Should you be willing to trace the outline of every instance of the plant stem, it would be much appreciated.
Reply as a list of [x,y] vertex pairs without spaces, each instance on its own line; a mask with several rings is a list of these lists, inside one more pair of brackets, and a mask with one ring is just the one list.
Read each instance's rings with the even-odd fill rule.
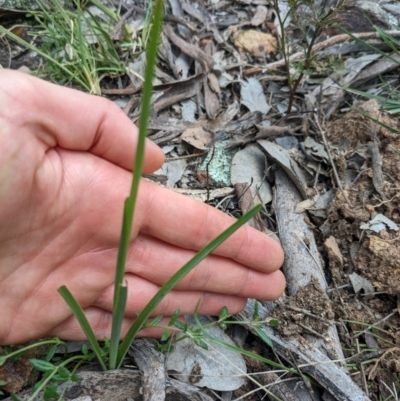
[[142,101],[142,108],[139,123],[139,134],[135,158],[133,179],[129,198],[125,202],[121,238],[119,248],[115,281],[114,294],[113,315],[109,365],[109,369],[115,369],[118,365],[117,360],[119,343],[121,332],[122,321],[125,309],[125,303],[121,292],[123,284],[127,254],[129,246],[136,202],[138,194],[144,159],[145,143],[150,112],[150,107],[153,83],[153,79],[156,62],[158,46],[158,42],[161,30],[163,15],[163,0],[156,0],[154,6],[153,23],[149,40],[147,54],[147,59]]

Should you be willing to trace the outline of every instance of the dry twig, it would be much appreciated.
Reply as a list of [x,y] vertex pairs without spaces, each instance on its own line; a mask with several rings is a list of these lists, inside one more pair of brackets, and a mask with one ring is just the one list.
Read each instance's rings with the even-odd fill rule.
[[347,195],[344,191],[339,177],[337,171],[336,166],[333,160],[329,147],[326,137],[325,132],[322,128],[317,115],[315,117],[315,121],[317,126],[320,131],[325,147],[329,157],[337,184],[344,198],[350,207],[352,208],[353,206],[349,199]]

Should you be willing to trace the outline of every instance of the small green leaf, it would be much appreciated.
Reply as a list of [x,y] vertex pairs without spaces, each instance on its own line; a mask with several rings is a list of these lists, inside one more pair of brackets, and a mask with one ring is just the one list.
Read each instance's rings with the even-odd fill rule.
[[67,368],[63,366],[59,366],[58,369],[58,373],[62,378],[66,379],[70,377],[71,373]]
[[171,318],[168,324],[168,326],[173,326],[178,319],[180,315],[180,309],[178,308],[174,313]]
[[52,346],[46,355],[46,356],[45,360],[49,362],[49,361],[53,359],[55,353],[58,347],[58,344],[56,344]]
[[37,382],[33,385],[33,389],[32,390],[34,394],[39,388],[40,386],[41,388],[42,382],[43,381],[39,381]]
[[264,342],[270,347],[273,348],[273,344],[270,338],[265,334],[263,330],[257,327],[254,327],[254,329],[256,332],[259,338]]
[[154,327],[158,325],[161,321],[163,317],[161,314],[160,316],[158,316],[151,321],[148,325],[148,327]]
[[187,329],[188,329],[188,325],[184,322],[182,322],[178,320],[174,322],[174,326],[176,327],[184,333],[186,333]]
[[44,390],[44,392],[43,396],[44,400],[47,400],[51,398],[59,398],[60,396],[60,395],[57,391],[57,384],[52,384]]
[[267,326],[274,327],[278,327],[280,323],[280,321],[278,319],[270,317],[267,317],[265,320],[265,322],[269,325]]
[[89,355],[88,354],[88,349],[87,344],[83,344],[81,350],[82,354],[85,356]]
[[7,358],[7,356],[1,356],[0,359],[0,366],[1,366],[6,362]]
[[253,319],[258,320],[256,319],[260,319],[259,312],[259,306],[258,301],[255,301],[254,306],[253,315]]
[[226,323],[224,322],[219,322],[218,325],[219,326],[221,330],[225,331],[227,328],[228,327]]
[[7,384],[7,382],[3,380],[0,380],[0,386],[3,386]]
[[49,372],[54,370],[55,368],[56,370],[56,366],[49,362],[44,360],[32,359],[31,358],[30,362],[33,367],[37,370],[43,372]]
[[61,376],[57,373],[58,374],[53,374],[52,376],[52,380],[59,382],[64,382],[68,380],[68,379]]
[[208,350],[209,348],[207,343],[205,343],[201,338],[200,340],[199,338],[198,342],[197,346],[198,345],[205,350]]
[[170,332],[169,330],[165,330],[161,338],[160,339],[161,343],[162,342],[166,341],[169,337],[170,336]]
[[221,310],[219,316],[219,320],[224,320],[230,317],[230,314],[227,307],[225,305]]
[[70,379],[70,380],[75,382],[80,380],[81,379],[79,375],[75,374],[73,374]]

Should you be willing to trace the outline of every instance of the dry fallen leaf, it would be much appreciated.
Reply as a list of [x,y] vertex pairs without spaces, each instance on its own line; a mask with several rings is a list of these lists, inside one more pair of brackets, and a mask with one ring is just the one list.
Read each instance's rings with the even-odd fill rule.
[[191,128],[187,129],[182,133],[181,138],[183,140],[199,150],[210,150],[207,146],[212,140],[212,134],[206,131],[201,127]]
[[268,34],[255,30],[249,29],[251,30],[240,30],[234,33],[233,37],[234,45],[241,51],[245,51],[250,52],[253,56],[258,57],[263,57],[266,55],[275,53],[277,46],[277,41],[275,37],[270,34]]
[[251,21],[251,24],[254,26],[258,26],[264,23],[268,13],[268,11],[266,7],[261,5],[258,5],[255,13]]
[[248,109],[252,112],[258,111],[266,115],[270,109],[270,107],[267,102],[264,90],[260,82],[255,78],[250,78],[246,81],[241,81],[241,104],[245,105]]
[[231,180],[232,184],[245,183],[248,190],[255,204],[266,204],[272,201],[272,191],[268,182],[264,179],[265,161],[265,156],[262,150],[255,144],[248,146],[236,153],[232,160],[231,169]]
[[349,277],[350,281],[356,294],[363,290],[365,298],[370,299],[374,297],[374,291],[375,293],[374,287],[371,282],[371,281],[365,278],[364,278],[356,273],[353,273],[349,275]]

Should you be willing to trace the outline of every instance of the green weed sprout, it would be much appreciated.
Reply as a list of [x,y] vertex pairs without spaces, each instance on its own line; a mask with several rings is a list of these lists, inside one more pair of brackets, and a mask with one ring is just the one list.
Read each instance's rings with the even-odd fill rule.
[[133,178],[130,195],[125,202],[122,229],[117,262],[115,281],[112,326],[109,354],[104,354],[82,309],[68,289],[64,285],[58,290],[72,310],[89,341],[101,365],[104,370],[119,368],[134,338],[143,327],[154,309],[179,281],[183,279],[192,269],[238,229],[261,210],[261,206],[255,207],[200,251],[164,284],[139,315],[120,344],[121,328],[125,310],[128,290],[124,282],[125,266],[129,244],[136,202],[142,171],[145,141],[150,110],[150,104],[152,92],[152,82],[155,68],[159,37],[161,29],[163,16],[163,0],[155,0],[153,8],[152,24],[149,39],[147,53],[147,65],[143,90],[141,115],[139,122],[139,138],[137,146]]

